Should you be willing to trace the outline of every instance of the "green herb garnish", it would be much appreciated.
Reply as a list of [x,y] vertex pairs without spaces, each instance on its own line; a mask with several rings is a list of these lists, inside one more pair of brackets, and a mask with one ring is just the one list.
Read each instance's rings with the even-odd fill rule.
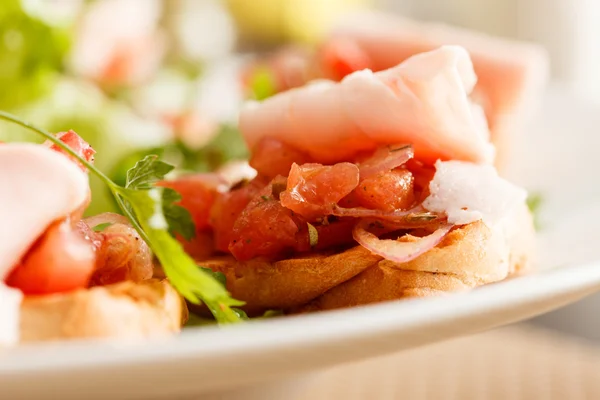
[[536,230],[540,230],[539,212],[541,207],[543,203],[543,196],[539,193],[530,193],[526,201],[528,207],[530,211],[533,216],[534,224]]
[[113,224],[112,222],[105,222],[107,223],[102,223],[93,227],[93,231],[97,232],[101,232]]
[[311,224],[307,222],[309,238],[309,243],[311,248],[316,246],[318,243],[318,232],[316,228]]
[[[159,160],[157,155],[148,155],[136,163],[127,173],[125,188],[136,190],[148,190],[154,188],[156,183],[164,179],[166,175],[175,168],[171,165]],[[181,200],[181,195],[171,188],[161,188],[162,192],[162,212],[167,222],[171,234],[179,233],[185,239],[189,241],[195,236],[195,227],[190,214],[188,210],[176,204],[174,204]]]
[[33,131],[55,144],[77,160],[106,184],[123,213],[127,216],[140,235],[148,244],[160,262],[168,279],[178,292],[189,301],[196,304],[204,302],[219,323],[239,322],[244,319],[231,307],[245,304],[232,298],[225,288],[212,274],[197,266],[194,260],[187,255],[179,242],[169,234],[169,225],[164,213],[164,188],[153,187],[151,183],[164,178],[168,168],[154,157],[149,156],[137,163],[132,170],[127,173],[128,181],[125,187],[116,184],[93,165],[81,157],[68,146],[48,132],[31,125],[8,113],[0,110],[0,118]]

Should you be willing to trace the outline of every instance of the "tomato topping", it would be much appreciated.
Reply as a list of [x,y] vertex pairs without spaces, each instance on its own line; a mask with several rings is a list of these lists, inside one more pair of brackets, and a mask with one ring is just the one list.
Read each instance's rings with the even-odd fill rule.
[[[55,136],[72,149],[76,153],[87,161],[93,164],[94,158],[95,150],[83,139],[75,132],[72,130],[68,130],[70,131],[57,133]],[[66,155],[71,158],[79,164],[80,163],[58,146],[52,142],[46,141],[46,145],[52,149],[56,151],[60,152]],[[84,170],[86,169],[80,165]]]
[[348,75],[356,71],[371,68],[372,63],[369,56],[354,41],[342,39],[336,39],[327,43],[321,50],[320,59],[321,57],[321,67],[324,73],[328,78],[339,81]]
[[96,258],[94,246],[91,241],[85,239],[78,229],[74,229],[68,219],[51,225],[33,246],[19,265],[15,267],[6,280],[7,285],[20,289],[25,295],[39,295],[63,292],[86,287],[95,266]]
[[338,221],[313,225],[317,232],[316,245],[311,246],[310,243],[307,223],[299,231],[296,236],[297,241],[295,249],[298,252],[307,252],[313,250],[323,250],[339,246],[351,244],[353,241],[352,231],[357,221],[355,218],[343,218]]
[[248,204],[266,185],[265,181],[260,178],[259,177],[241,187],[226,193],[222,193],[218,195],[214,203],[210,212],[210,224],[214,231],[214,245],[216,250],[228,252],[230,243],[234,238],[233,228],[236,221]]
[[412,172],[414,179],[414,183],[415,197],[421,201],[425,199],[429,194],[429,185],[435,174],[436,170],[434,166],[425,165],[415,159],[411,159],[410,161],[406,163],[406,168]]
[[233,227],[233,239],[228,248],[235,258],[242,261],[262,256],[267,257],[274,257],[281,256],[295,247],[296,243],[296,235],[299,230],[298,226],[299,220],[292,211],[282,206],[276,197],[279,185],[285,185],[285,178],[278,177],[256,195],[248,204],[236,221]]
[[304,164],[311,161],[308,155],[276,139],[266,137],[260,140],[253,150],[249,164],[261,175],[269,179],[272,179],[279,175],[283,176],[287,176],[293,163]]
[[359,168],[353,163],[339,163],[332,166],[325,166],[318,164],[307,164],[300,166],[293,163],[287,182],[287,189],[281,193],[281,204],[311,221],[331,213],[332,207],[356,188],[359,182]]
[[216,199],[219,192],[219,186],[225,184],[223,180],[216,174],[194,174],[179,177],[175,180],[158,182],[157,186],[167,187],[175,190],[183,197],[178,204],[187,209],[191,215],[197,232],[203,231],[210,227],[209,218],[211,208]]
[[414,188],[414,178],[410,171],[403,169],[398,169],[370,177],[361,181],[359,186],[353,191],[351,195],[354,201],[354,206],[359,206],[371,209],[386,211],[393,211],[399,209],[407,209],[413,206],[415,201]]

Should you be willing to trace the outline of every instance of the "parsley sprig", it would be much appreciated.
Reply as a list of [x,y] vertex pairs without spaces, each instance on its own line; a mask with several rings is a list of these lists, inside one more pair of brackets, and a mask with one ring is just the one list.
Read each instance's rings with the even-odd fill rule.
[[119,186],[93,165],[81,157],[67,145],[48,132],[23,121],[14,115],[0,110],[0,118],[19,125],[36,133],[55,144],[69,154],[74,157],[92,173],[99,177],[109,188],[121,210],[153,251],[160,262],[168,279],[178,292],[189,301],[196,304],[203,302],[210,310],[219,323],[229,323],[242,321],[239,312],[231,307],[245,304],[232,298],[221,282],[216,279],[213,274],[197,266],[193,259],[186,254],[180,243],[171,236],[169,230],[176,230],[184,236],[189,233],[190,225],[184,222],[186,218],[179,218],[185,211],[174,203],[180,199],[179,195],[170,189],[161,188],[154,185],[174,168],[170,165],[158,160],[157,156],[150,155],[138,162],[127,174],[127,182],[125,186]]

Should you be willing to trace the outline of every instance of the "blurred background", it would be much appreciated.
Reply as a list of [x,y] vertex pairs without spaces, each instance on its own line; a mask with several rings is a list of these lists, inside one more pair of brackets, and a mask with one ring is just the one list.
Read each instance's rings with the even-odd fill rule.
[[[247,153],[236,129],[237,112],[244,99],[261,99],[285,88],[277,72],[281,65],[292,71],[306,61],[305,52],[314,51],[337,21],[348,13],[375,9],[416,19],[440,21],[502,37],[534,41],[547,48],[551,62],[551,87],[565,87],[593,108],[600,98],[600,2],[592,0],[459,0],[451,2],[439,0],[51,0],[2,0],[0,7],[0,107],[52,131],[74,129],[96,148],[98,165],[118,181],[141,153],[160,152],[184,169],[207,170],[233,159],[243,159]],[[600,340],[600,319],[595,317],[600,305],[598,296],[531,322],[590,339]],[[94,200],[89,212],[95,213],[112,208],[111,200],[97,182],[93,182]],[[18,140],[26,137],[23,131],[3,124],[0,128],[0,140]],[[280,58],[266,55],[279,54]]]

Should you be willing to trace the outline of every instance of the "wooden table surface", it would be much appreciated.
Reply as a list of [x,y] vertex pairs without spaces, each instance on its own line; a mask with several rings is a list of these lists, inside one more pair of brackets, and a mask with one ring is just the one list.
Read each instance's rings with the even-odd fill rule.
[[306,399],[367,399],[371,400],[388,399],[458,399],[490,399],[494,400],[533,399],[600,399],[600,347],[580,340],[525,325],[518,325],[472,336],[453,340],[393,355],[338,367],[325,372],[293,398]]

